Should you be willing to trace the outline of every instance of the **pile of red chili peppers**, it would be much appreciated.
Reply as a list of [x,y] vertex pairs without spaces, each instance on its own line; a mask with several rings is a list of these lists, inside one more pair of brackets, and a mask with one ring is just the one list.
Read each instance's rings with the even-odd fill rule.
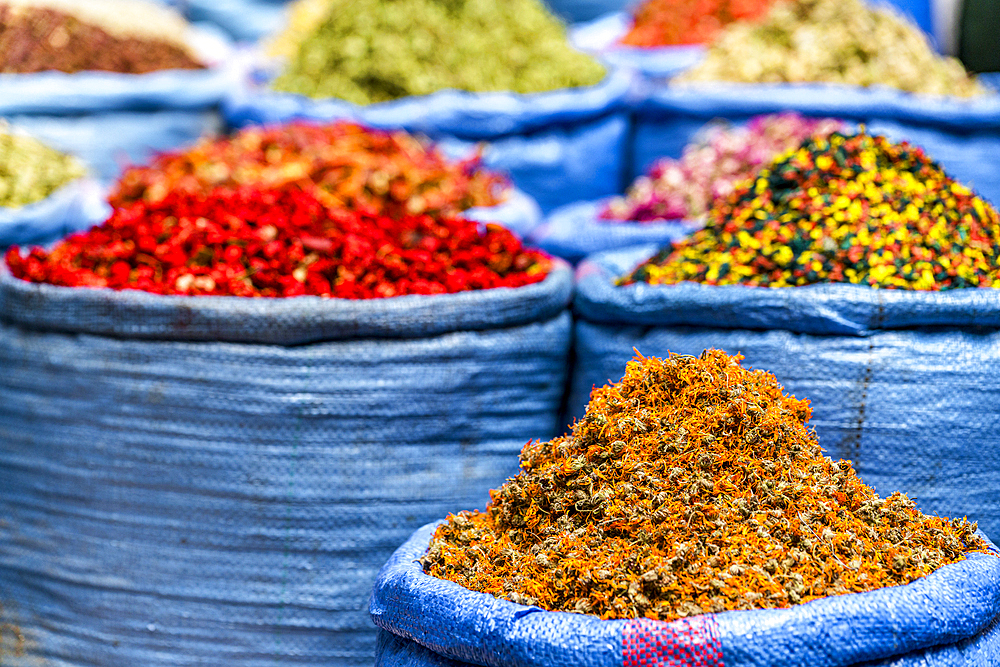
[[26,281],[66,286],[141,290],[158,294],[281,297],[312,295],[356,299],[388,297],[410,294],[439,294],[499,287],[517,287],[542,281],[551,267],[551,260],[541,252],[525,249],[517,237],[504,228],[450,216],[404,215],[393,217],[361,210],[328,208],[311,193],[294,187],[277,190],[248,186],[235,189],[216,189],[207,194],[177,191],[155,201],[142,200],[116,208],[105,224],[69,237],[50,251],[34,247],[26,257],[14,246],[5,257],[13,275]]
[[758,19],[764,15],[775,0],[647,0],[635,11],[633,27],[621,40],[622,44],[644,48],[679,45],[710,43],[723,27],[735,21]]
[[311,192],[329,208],[350,208],[391,215],[412,214],[455,215],[470,208],[495,206],[505,198],[510,184],[503,176],[483,168],[479,154],[462,161],[449,161],[435,147],[405,132],[377,130],[346,121],[323,124],[299,122],[269,127],[250,127],[226,138],[204,140],[187,150],[162,154],[149,165],[126,170],[109,199],[114,207],[140,200],[157,201],[176,191],[208,193],[212,188],[257,185],[263,188],[295,187]]

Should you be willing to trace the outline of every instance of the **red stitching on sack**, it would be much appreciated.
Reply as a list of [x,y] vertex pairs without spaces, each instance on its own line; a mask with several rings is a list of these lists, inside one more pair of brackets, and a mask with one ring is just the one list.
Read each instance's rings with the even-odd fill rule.
[[717,624],[712,616],[703,615],[670,622],[659,621],[643,618],[633,619],[627,622],[623,630],[623,667],[724,667],[723,659]]

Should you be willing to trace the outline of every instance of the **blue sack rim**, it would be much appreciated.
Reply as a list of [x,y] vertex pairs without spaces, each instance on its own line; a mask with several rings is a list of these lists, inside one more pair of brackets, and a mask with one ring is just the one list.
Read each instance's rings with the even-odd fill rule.
[[670,77],[696,64],[704,57],[707,48],[703,45],[685,45],[643,48],[619,44],[620,39],[627,33],[632,22],[631,16],[626,12],[613,12],[587,22],[575,24],[570,31],[570,38],[575,47],[583,51],[594,54],[612,67],[633,69],[648,77]]
[[641,283],[619,287],[612,282],[660,250],[657,245],[644,245],[621,250],[594,254],[579,264],[576,274],[577,287],[573,308],[579,317],[592,322],[637,325],[692,326],[731,329],[771,330],[776,329],[808,334],[866,336],[875,331],[924,327],[1000,328],[1000,290],[992,288],[970,288],[936,292],[874,288],[846,283],[832,283],[780,288],[736,286],[711,286],[687,282],[674,285],[652,285]]
[[599,215],[611,198],[603,198],[596,200],[573,202],[553,210],[528,238],[531,242],[546,251],[574,263],[597,251],[603,252],[648,243],[662,244],[680,239],[703,226],[702,221],[681,219],[646,221],[601,219]]
[[603,81],[593,86],[524,94],[505,92],[489,92],[479,93],[450,89],[429,94],[363,106],[333,98],[316,100],[303,95],[273,91],[259,85],[237,89],[222,102],[224,119],[232,126],[284,122],[294,119],[328,120],[347,119],[377,128],[401,128],[435,137],[447,135],[467,140],[487,140],[529,133],[557,125],[572,125],[592,121],[624,109],[633,87],[634,74],[627,70],[610,69]]
[[83,229],[106,219],[109,208],[104,199],[104,187],[91,176],[83,176],[61,186],[45,199],[16,208],[0,207],[0,247],[50,242],[68,233]]
[[[766,651],[770,642],[815,647],[817,662],[800,653],[806,664],[852,665],[862,661],[901,655],[930,646],[952,643],[979,634],[1000,615],[1000,560],[992,543],[981,533],[995,555],[972,553],[963,561],[943,566],[931,574],[906,585],[823,598],[784,609],[721,612],[702,616],[714,620],[722,652]],[[417,560],[426,553],[438,521],[419,528],[393,555],[378,573],[368,608],[377,627],[417,643],[445,657],[491,667],[548,667],[554,663],[617,667],[622,664],[622,634],[629,620],[604,620],[588,615],[548,611],[511,602],[425,574]],[[901,607],[915,612],[900,629],[895,611]],[[830,647],[832,624],[845,643]],[[855,630],[876,641],[847,641]],[[533,631],[559,624],[561,633]],[[763,653],[761,665],[772,665]]]
[[750,116],[788,111],[797,111],[806,115],[835,117],[862,122],[872,119],[888,119],[946,128],[961,133],[1000,129],[1000,95],[994,94],[979,98],[962,98],[914,94],[884,86],[863,87],[829,83],[752,84],[723,82],[702,82],[657,84],[647,81],[642,84],[636,111],[640,120],[654,121],[679,115],[708,119],[720,117]]
[[[202,110],[218,105],[241,84],[248,61],[247,56],[238,54],[230,48],[225,58],[201,70],[163,70],[142,74],[135,74],[99,71],[85,71],[74,73],[51,71],[23,74],[0,74],[0,115],[29,114],[66,115],[101,112],[140,110]],[[216,33],[191,27],[191,40],[196,44],[217,40]]]
[[289,345],[358,338],[418,338],[458,331],[495,329],[548,320],[565,310],[572,297],[573,278],[570,266],[555,258],[552,271],[542,282],[517,288],[499,288],[429,296],[415,295],[359,300],[306,296],[283,298],[160,295],[134,290],[117,291],[106,288],[76,288],[31,283],[13,277],[4,261],[0,261],[0,319],[28,329],[92,334],[132,339],[217,341]]

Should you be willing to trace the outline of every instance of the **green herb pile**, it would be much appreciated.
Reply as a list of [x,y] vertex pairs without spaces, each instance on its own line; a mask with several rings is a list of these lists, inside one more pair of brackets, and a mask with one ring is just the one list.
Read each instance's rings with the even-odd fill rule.
[[592,58],[573,49],[567,41],[564,26],[537,0],[332,0],[322,20],[303,36],[293,50],[286,69],[273,83],[274,89],[319,98],[335,97],[361,105],[426,94],[450,88],[476,92],[503,91],[527,93],[597,84],[605,75],[605,69]]
[[84,175],[85,170],[82,164],[72,156],[61,153],[30,137],[12,133],[0,126],[0,207],[16,208],[45,199],[61,186]]

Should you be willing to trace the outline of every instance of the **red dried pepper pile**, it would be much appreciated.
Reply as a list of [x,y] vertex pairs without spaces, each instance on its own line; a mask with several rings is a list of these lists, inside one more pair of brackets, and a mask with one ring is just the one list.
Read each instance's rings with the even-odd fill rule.
[[723,27],[735,21],[759,19],[766,13],[775,0],[648,0],[635,11],[633,27],[621,40],[622,44],[646,48],[673,45],[702,44],[712,41]]
[[313,295],[354,299],[378,298],[410,294],[438,294],[501,287],[517,287],[542,281],[551,268],[551,260],[541,252],[526,249],[509,230],[460,218],[407,215],[397,218],[348,209],[330,210],[311,194],[294,188],[273,190],[245,187],[234,190],[221,188],[208,194],[174,192],[157,201],[141,201],[116,209],[105,224],[69,237],[49,251],[34,247],[26,257],[14,246],[5,257],[13,275],[26,281],[66,286],[141,290],[158,294],[281,297]]
[[330,208],[347,208],[391,215],[414,214],[454,215],[469,208],[501,203],[509,186],[503,176],[483,169],[478,155],[461,162],[450,162],[433,147],[406,133],[375,130],[347,121],[323,125],[299,122],[267,128],[248,128],[228,138],[202,141],[187,151],[161,154],[149,166],[130,169],[123,174],[109,201],[117,207],[140,199],[159,201],[173,191],[206,192],[220,186],[258,185],[263,188],[297,187],[311,192]]
[[69,73],[90,70],[140,74],[169,69],[201,69],[205,66],[196,61],[180,46],[159,40],[114,36],[99,27],[85,23],[70,14],[42,7],[15,7],[0,3],[0,73],[30,73],[53,70]]

